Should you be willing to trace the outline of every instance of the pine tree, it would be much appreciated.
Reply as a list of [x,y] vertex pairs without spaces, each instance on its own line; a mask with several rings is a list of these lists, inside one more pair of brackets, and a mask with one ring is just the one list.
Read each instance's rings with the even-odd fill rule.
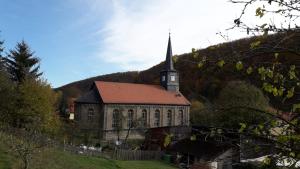
[[34,56],[34,52],[31,51],[30,47],[26,44],[24,40],[21,42],[17,43],[17,44],[14,50],[10,50],[10,51],[8,55],[5,59],[6,64],[5,64],[7,69],[13,80],[19,83],[24,81],[24,80],[28,78],[32,79],[36,79],[43,74],[39,72],[40,65],[39,67],[39,58],[38,58]]
[[4,60],[2,54],[3,50],[4,52],[4,46],[3,48],[4,41],[0,41],[0,70],[1,72],[4,68]]

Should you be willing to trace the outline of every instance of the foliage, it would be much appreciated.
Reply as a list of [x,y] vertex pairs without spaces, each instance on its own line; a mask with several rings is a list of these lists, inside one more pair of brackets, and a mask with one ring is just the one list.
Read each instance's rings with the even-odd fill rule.
[[201,102],[197,100],[192,100],[191,103],[190,116],[190,120],[192,125],[202,125],[211,126],[214,124],[216,124],[215,115],[214,110],[213,112],[213,107],[212,103],[208,102]]
[[4,69],[4,60],[2,54],[3,50],[4,52],[4,46],[3,48],[4,41],[1,41],[0,39],[0,71],[3,71]]
[[[297,20],[298,22],[300,14],[300,10],[299,6],[300,2],[297,0],[230,0],[230,2],[238,4],[242,4],[243,6],[241,13],[238,17],[233,20],[235,25],[231,28],[237,28],[235,27],[241,28],[246,30],[248,34],[251,33],[259,33],[265,36],[270,32],[283,32],[296,29],[300,29]],[[257,18],[255,22],[258,24],[253,24],[247,23],[246,17],[254,14]],[[274,22],[274,18],[283,21],[281,22]],[[254,11],[248,11],[254,9],[250,8],[255,6]]]
[[261,90],[250,84],[245,82],[239,81],[232,81],[227,84],[221,91],[216,101],[216,105],[220,110],[215,117],[217,120],[217,124],[214,125],[220,125],[221,127],[234,128],[236,129],[240,127],[240,123],[257,124],[266,120],[266,116],[260,113],[262,112],[257,112],[253,110],[246,110],[242,107],[256,108],[254,109],[266,110],[268,107],[268,101],[265,97]]
[[54,113],[56,113],[57,100],[58,96],[45,81],[40,80],[36,81],[31,79],[25,79],[17,88],[18,93],[17,98],[17,103],[14,117],[18,124],[24,127],[29,123],[38,123],[38,124],[43,132],[52,133],[56,133],[59,128],[59,122],[58,115]]
[[39,73],[39,60],[38,58],[34,56],[34,52],[31,51],[29,46],[24,42],[26,41],[21,41],[21,42],[17,44],[14,50],[10,50],[9,54],[8,55],[5,59],[5,63],[8,71],[10,73],[11,77],[14,81],[21,82],[28,78],[32,78],[35,79],[42,75],[42,73]]
[[[287,0],[243,0],[239,1],[231,0],[231,2],[244,5],[240,16],[234,20],[234,28],[238,27],[246,30],[248,34],[250,33],[261,35],[254,37],[252,42],[250,42],[248,48],[241,52],[237,48],[232,48],[237,55],[233,58],[226,58],[226,68],[221,71],[235,70],[241,76],[249,80],[256,85],[261,87],[265,95],[271,98],[271,107],[267,110],[256,105],[252,105],[249,100],[243,103],[240,99],[247,98],[248,95],[240,97],[237,95],[232,95],[236,100],[227,99],[226,97],[222,99],[218,99],[217,104],[226,108],[220,108],[220,113],[225,112],[222,116],[235,109],[240,108],[230,116],[225,118],[221,118],[220,122],[228,122],[222,130],[226,130],[234,125],[234,129],[240,124],[239,134],[255,140],[264,139],[275,151],[269,152],[271,157],[275,163],[279,162],[283,159],[293,159],[293,164],[300,160],[299,137],[300,126],[299,125],[299,112],[297,108],[299,104],[300,85],[299,76],[299,60],[289,61],[291,55],[296,58],[300,56],[300,51],[297,45],[288,47],[284,44],[289,44],[291,36],[298,40],[299,28],[297,24],[300,14],[299,1]],[[255,11],[255,15],[259,18],[263,18],[270,14],[277,18],[283,17],[285,22],[279,23],[279,26],[274,22],[259,24],[253,27],[248,26],[242,17],[250,12],[245,10],[252,9],[248,6],[255,6],[258,5]],[[208,58],[200,71],[204,68],[215,70],[220,67],[219,62],[220,58]],[[273,32],[277,33],[278,38],[272,42],[266,40],[269,32]],[[249,112],[256,112],[255,116],[245,118],[239,115],[244,111]],[[197,63],[203,63],[203,59],[198,57]],[[256,56],[262,56],[269,59],[257,59]],[[197,57],[200,53],[194,50],[192,53],[198,53]],[[262,116],[268,117],[267,120],[264,118],[259,118]],[[236,103],[242,104],[239,106],[235,106]],[[225,104],[221,102],[229,102],[229,104]],[[231,119],[237,119],[233,123]],[[257,22],[262,21],[257,18]],[[211,68],[212,64],[215,68]],[[221,91],[220,97],[223,95]],[[254,119],[249,121],[246,119]],[[292,168],[292,165],[287,168]]]
[[15,99],[16,97],[15,84],[10,80],[5,72],[0,71],[0,110],[0,122],[6,122],[11,121],[11,115],[10,115],[14,108],[15,103],[16,99]]

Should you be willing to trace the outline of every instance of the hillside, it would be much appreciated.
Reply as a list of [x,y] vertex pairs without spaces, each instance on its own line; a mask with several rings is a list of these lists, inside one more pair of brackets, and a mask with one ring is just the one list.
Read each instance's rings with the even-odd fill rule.
[[[175,68],[180,73],[180,91],[190,99],[198,99],[204,96],[212,100],[217,96],[219,90],[225,85],[227,81],[235,79],[242,79],[250,81],[257,86],[258,82],[254,78],[246,77],[240,73],[236,73],[234,69],[224,66],[224,69],[221,70],[212,63],[208,62],[204,67],[200,68],[198,66],[199,61],[204,58],[208,58],[209,61],[223,59],[226,63],[240,60],[249,65],[268,64],[274,59],[274,51],[280,53],[279,59],[282,63],[293,64],[297,65],[297,69],[299,69],[300,61],[299,51],[300,41],[300,32],[291,32],[284,34],[280,34],[270,35],[266,37],[257,37],[247,38],[220,44],[197,50],[197,53],[202,57],[194,57],[192,53],[188,53],[176,56]],[[162,69],[164,63],[160,63],[151,68],[140,72],[130,72],[116,73],[95,77],[71,83],[56,89],[63,92],[66,97],[77,97],[88,90],[93,82],[97,80],[120,82],[126,82],[152,84],[159,84],[159,73]],[[260,44],[258,48],[251,48],[252,43],[258,40],[259,38]]]

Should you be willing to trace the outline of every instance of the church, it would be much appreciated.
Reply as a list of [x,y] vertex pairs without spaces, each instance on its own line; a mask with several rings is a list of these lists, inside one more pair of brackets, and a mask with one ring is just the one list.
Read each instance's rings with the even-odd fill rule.
[[116,140],[117,138],[124,139],[127,134],[129,139],[140,139],[144,138],[144,132],[150,128],[178,126],[185,126],[189,125],[190,102],[179,92],[179,74],[174,68],[172,57],[172,50],[170,34],[169,36],[167,51],[164,69],[160,73],[160,85],[139,84],[131,83],[108,82],[102,81],[95,81],[92,86],[90,91],[78,98],[75,102],[75,120],[78,128],[83,132],[89,132],[104,140]]

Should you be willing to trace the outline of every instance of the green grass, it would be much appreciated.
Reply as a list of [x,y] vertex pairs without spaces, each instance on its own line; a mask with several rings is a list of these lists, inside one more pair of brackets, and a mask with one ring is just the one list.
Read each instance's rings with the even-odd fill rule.
[[0,148],[0,169],[9,169],[11,165],[11,161],[10,156],[1,149],[1,146]]
[[120,168],[125,169],[175,169],[175,168],[169,165],[159,161],[116,161],[117,164]]
[[[101,158],[95,157],[91,157],[80,155],[73,154],[55,149],[46,149],[33,157],[30,165],[30,169],[176,169],[171,166],[160,161],[120,161]],[[0,147],[0,169],[16,169],[20,168],[20,161],[14,158],[8,154]]]

